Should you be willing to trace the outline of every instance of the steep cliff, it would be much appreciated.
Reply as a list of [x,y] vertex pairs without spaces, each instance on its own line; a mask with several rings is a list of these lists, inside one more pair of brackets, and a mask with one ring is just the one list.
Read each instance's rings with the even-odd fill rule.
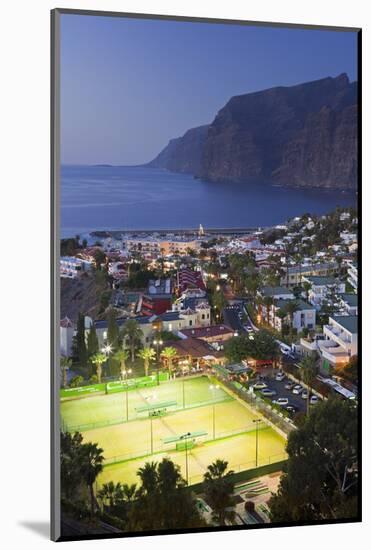
[[258,177],[278,181],[287,185],[315,187],[356,188],[357,179],[357,84],[349,82],[347,75],[342,74],[335,78],[327,78],[290,87],[279,87],[234,97],[220,110],[211,124],[190,130],[181,138],[172,141],[148,166],[163,167],[176,172],[190,173],[210,181],[247,181]]
[[208,125],[194,128],[189,130],[181,137],[170,140],[169,144],[163,149],[157,157],[146,165],[154,168],[164,168],[176,172],[194,174],[199,173],[202,152],[207,133]]

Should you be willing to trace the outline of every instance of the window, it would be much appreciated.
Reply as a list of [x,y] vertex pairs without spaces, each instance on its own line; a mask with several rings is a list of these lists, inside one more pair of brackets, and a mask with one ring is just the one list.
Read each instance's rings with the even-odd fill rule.
[[189,321],[189,326],[192,326],[192,320]]
[[205,314],[202,314],[202,319],[205,319]]

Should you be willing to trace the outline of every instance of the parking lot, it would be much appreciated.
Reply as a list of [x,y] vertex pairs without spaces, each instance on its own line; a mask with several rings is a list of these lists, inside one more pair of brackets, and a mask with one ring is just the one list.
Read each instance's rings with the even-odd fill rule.
[[[301,395],[292,394],[292,390],[285,389],[285,384],[290,380],[287,376],[281,381],[276,380],[275,377],[277,371],[273,371],[273,369],[266,369],[260,376],[260,378],[253,379],[252,383],[259,382],[257,381],[262,380],[266,384],[268,388],[275,391],[276,395],[267,398],[272,401],[281,398],[288,398],[288,405],[293,406],[298,410],[295,412],[305,412],[307,405],[307,400],[302,398]],[[255,389],[256,394],[259,395],[260,391]]]

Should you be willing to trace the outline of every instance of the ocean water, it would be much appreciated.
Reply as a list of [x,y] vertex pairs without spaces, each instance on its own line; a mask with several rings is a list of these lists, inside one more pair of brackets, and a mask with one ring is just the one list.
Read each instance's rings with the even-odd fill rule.
[[323,214],[338,206],[350,206],[356,204],[356,193],[312,189],[308,190],[278,186],[264,181],[251,181],[244,183],[210,183],[195,179],[190,175],[177,174],[162,170],[139,167],[83,166],[65,165],[61,169],[61,236],[66,237],[78,234],[82,235],[94,230],[168,229],[195,228],[201,223],[205,228],[230,227],[261,227],[282,223],[289,217],[300,215],[304,213]]

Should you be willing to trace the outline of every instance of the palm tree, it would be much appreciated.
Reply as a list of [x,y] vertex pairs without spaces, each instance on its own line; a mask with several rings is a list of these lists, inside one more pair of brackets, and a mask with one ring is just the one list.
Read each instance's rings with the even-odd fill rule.
[[164,348],[161,354],[161,358],[162,357],[166,360],[169,372],[170,375],[172,371],[172,363],[173,359],[177,356],[177,352],[175,348],[170,346]]
[[142,485],[142,490],[147,494],[152,494],[157,488],[158,483],[157,462],[146,462],[143,467],[138,469],[137,474],[141,481]]
[[232,480],[233,471],[231,470],[227,471],[228,466],[228,462],[223,460],[217,459],[215,462],[208,466],[206,473],[204,475],[204,480],[203,485],[206,498],[213,510],[213,518],[217,523],[219,525],[225,525],[226,520],[230,519],[234,516],[234,512],[228,511],[225,509],[234,507],[235,505],[233,500],[234,484]]
[[264,304],[266,308],[266,319],[268,325],[269,323],[270,313],[270,309],[274,302],[273,298],[270,296],[266,296],[263,301]]
[[121,349],[116,352],[114,356],[116,360],[120,362],[120,367],[121,377],[123,380],[125,372],[126,368],[126,362],[129,357],[129,354],[128,350]]
[[67,385],[67,374],[72,365],[72,359],[69,358],[65,356],[61,356],[60,367],[61,367],[62,381],[62,386],[65,388]]
[[284,308],[280,308],[276,313],[276,315],[281,321],[281,336],[283,336],[284,323],[284,319],[286,319],[287,315],[287,313]]
[[144,362],[145,376],[148,376],[148,373],[150,362],[156,359],[156,355],[155,351],[151,348],[150,347],[146,347],[139,351],[138,355]]
[[298,302],[294,300],[292,300],[287,302],[284,309],[287,311],[286,312],[290,319],[290,335],[292,338],[293,331],[293,327],[294,313],[299,310]]
[[258,308],[258,314],[260,320],[262,316],[262,306],[264,302],[264,301],[261,295],[258,295],[256,299],[256,305]]
[[134,500],[136,493],[137,489],[137,485],[135,484],[127,485],[129,484],[123,484],[122,487],[122,493],[124,498],[127,502],[131,502]]
[[110,481],[110,482],[103,484],[102,489],[98,492],[97,497],[102,501],[103,505],[108,501],[108,504],[110,508],[116,505],[118,501],[122,500],[123,492],[123,487],[119,481],[116,485],[114,482]]
[[106,360],[106,355],[100,352],[99,352],[95,354],[94,354],[91,359],[92,364],[96,365],[96,373],[98,380],[99,385],[101,383],[102,371],[102,366]]
[[91,501],[91,511],[94,515],[95,505],[95,499],[93,486],[99,474],[102,472],[104,459],[103,453],[103,449],[99,448],[96,443],[86,443],[81,447],[80,458],[80,464],[82,476],[89,489]]
[[312,286],[310,282],[306,281],[305,280],[302,284],[302,286],[305,292],[306,299],[307,303],[309,299],[309,292]]
[[307,415],[309,415],[310,395],[312,389],[313,383],[316,377],[318,369],[317,368],[317,361],[316,357],[308,355],[302,359],[299,365],[302,379],[305,384],[306,384],[308,388],[307,409]]
[[135,358],[135,350],[138,346],[139,342],[140,342],[143,335],[143,331],[141,330],[137,321],[133,319],[129,319],[124,325],[122,331],[122,336],[125,341],[127,341],[131,354],[131,361],[134,362]]

